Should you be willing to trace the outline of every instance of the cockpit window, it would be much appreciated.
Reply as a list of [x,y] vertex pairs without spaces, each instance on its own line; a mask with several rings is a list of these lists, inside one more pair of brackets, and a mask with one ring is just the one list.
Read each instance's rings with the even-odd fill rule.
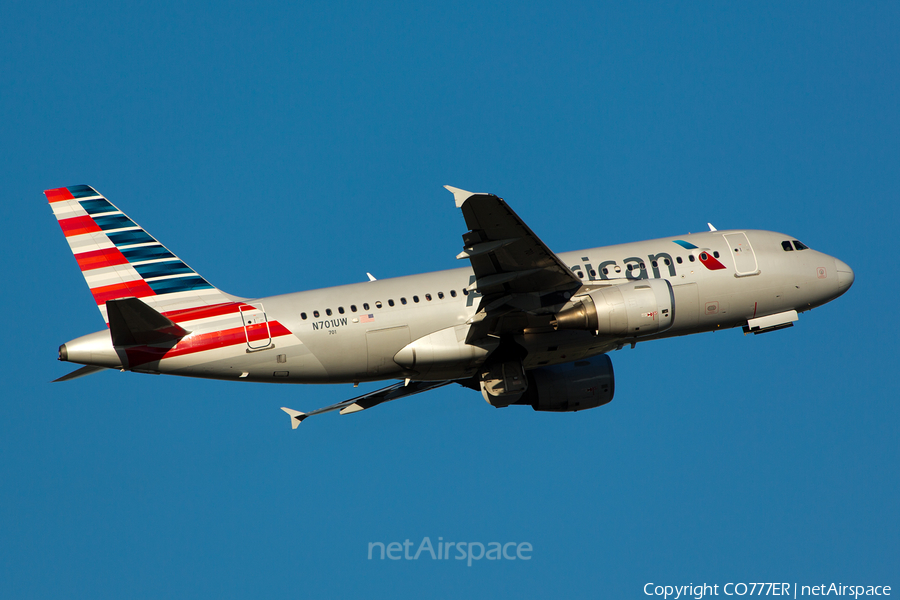
[[793,240],[794,247],[799,251],[799,250],[803,250],[810,249],[805,245],[797,240]]
[[783,241],[781,244],[784,250],[787,251],[793,251],[793,248],[790,241]]

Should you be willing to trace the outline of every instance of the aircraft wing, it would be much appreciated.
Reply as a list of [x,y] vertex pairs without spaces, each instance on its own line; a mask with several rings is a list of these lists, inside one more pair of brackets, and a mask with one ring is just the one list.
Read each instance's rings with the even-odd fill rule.
[[583,283],[540,239],[502,199],[492,194],[476,194],[449,186],[445,186],[454,196],[457,207],[461,208],[469,231],[463,235],[464,249],[456,258],[470,260],[475,274],[475,282],[468,287],[483,296],[469,336],[473,339],[489,333],[502,333],[504,328],[498,328],[502,316],[514,312],[537,314],[550,312],[550,307],[564,303]]
[[308,417],[337,410],[342,414],[349,414],[370,408],[385,402],[416,394],[447,385],[454,382],[451,380],[443,381],[412,381],[408,383],[400,382],[378,390],[322,408],[305,413],[284,407],[281,409],[291,416],[292,429],[296,429],[300,422]]

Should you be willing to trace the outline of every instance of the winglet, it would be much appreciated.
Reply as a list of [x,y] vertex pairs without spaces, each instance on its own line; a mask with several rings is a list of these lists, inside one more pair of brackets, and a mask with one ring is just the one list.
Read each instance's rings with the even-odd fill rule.
[[454,195],[455,203],[457,208],[461,208],[465,201],[470,197],[475,194],[474,193],[457,188],[447,185],[443,186]]
[[305,413],[284,407],[280,409],[287,413],[291,417],[291,421],[292,429],[296,429],[298,426],[308,415]]
[[714,232],[718,230],[711,224],[711,223],[707,223],[708,226],[711,232]]

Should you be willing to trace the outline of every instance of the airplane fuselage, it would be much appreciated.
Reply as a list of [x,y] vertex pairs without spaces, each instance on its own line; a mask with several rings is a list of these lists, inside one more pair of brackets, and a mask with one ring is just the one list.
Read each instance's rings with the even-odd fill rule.
[[[444,330],[442,341],[455,339],[465,349],[465,331],[479,308],[480,294],[471,287],[475,280],[473,269],[468,267],[254,299],[243,299],[197,308],[161,313],[191,333],[174,343],[114,349],[108,329],[66,343],[60,350],[70,362],[136,371],[218,379],[288,383],[352,383],[390,379],[438,380],[470,377],[483,355],[476,353],[442,367],[424,371],[403,366],[391,358],[417,340]],[[747,325],[756,318],[812,309],[842,294],[852,282],[852,271],[840,260],[797,244],[793,237],[769,231],[733,230],[706,232],[557,254],[583,283],[581,292],[632,281],[667,280],[671,287],[673,311],[670,327],[647,335],[599,335],[592,331],[555,329],[551,314],[530,316],[513,341],[525,351],[524,369],[570,362],[604,353],[630,343]]]

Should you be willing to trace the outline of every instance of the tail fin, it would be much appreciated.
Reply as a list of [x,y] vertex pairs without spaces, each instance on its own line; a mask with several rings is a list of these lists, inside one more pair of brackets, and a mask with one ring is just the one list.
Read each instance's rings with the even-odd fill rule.
[[81,185],[44,191],[105,321],[109,323],[106,301],[136,296],[159,313],[214,305],[241,300],[215,288],[90,186]]

